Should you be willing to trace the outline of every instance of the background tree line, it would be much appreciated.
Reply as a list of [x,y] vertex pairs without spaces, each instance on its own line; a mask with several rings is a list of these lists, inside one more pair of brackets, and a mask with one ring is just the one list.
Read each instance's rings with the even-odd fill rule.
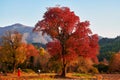
[[[36,73],[39,68],[42,72],[55,72],[60,73],[62,68],[62,63],[58,60],[56,56],[50,56],[50,55],[45,49],[40,46],[40,44],[29,44],[22,42],[22,36],[19,32],[15,31],[8,31],[1,37],[2,39],[2,40],[0,44],[1,45],[0,48],[0,71],[5,72],[11,72],[15,73],[18,68],[20,68],[24,71],[26,72],[28,71],[25,71],[29,69],[34,71],[34,73],[35,71]],[[94,72],[94,67],[92,66],[94,62],[90,59],[84,59],[83,57],[79,57],[79,61],[76,60],[71,63],[68,64],[69,66],[67,70],[67,72],[79,72],[83,73]]]
[[100,53],[98,57],[99,59],[99,61],[103,61],[104,58],[109,61],[110,61],[111,58],[113,54],[114,54],[120,51],[120,36],[115,37],[117,38],[103,38],[99,40],[100,49]]
[[[58,61],[56,56],[51,57],[49,53],[46,50],[46,49],[45,45],[36,43],[32,44],[23,43],[21,38],[22,36],[19,32],[15,31],[8,31],[1,37],[2,39],[0,49],[0,71],[13,72],[15,72],[18,67],[20,67],[23,71],[28,72],[25,70],[29,69],[34,71],[36,73],[39,68],[42,72],[55,72],[60,73],[62,68],[62,64],[59,60]],[[71,72],[88,73],[106,73],[110,73],[119,72],[120,67],[119,60],[119,56],[120,54],[116,52],[112,53],[114,54],[110,54],[109,59],[106,58],[107,55],[109,55],[108,53],[104,54],[105,53],[101,53],[105,55],[103,60],[97,63],[97,64],[95,63],[90,59],[85,58],[81,57],[79,57],[78,61],[76,60],[71,63],[68,64],[68,67],[67,72]],[[104,46],[108,44],[107,43],[105,44],[104,42]],[[117,37],[116,39],[118,39]],[[115,39],[114,41],[116,41]],[[43,47],[45,48],[42,48]]]

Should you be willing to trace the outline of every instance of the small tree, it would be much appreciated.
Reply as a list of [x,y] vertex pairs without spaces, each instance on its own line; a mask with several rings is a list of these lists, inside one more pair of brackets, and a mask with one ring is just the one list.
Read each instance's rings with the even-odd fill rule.
[[71,10],[67,7],[51,7],[49,8],[48,8],[46,13],[44,14],[43,19],[44,20],[39,21],[36,25],[34,29],[34,31],[42,31],[44,33],[48,34],[53,39],[52,42],[48,42],[47,47],[48,52],[52,55],[50,56],[56,56],[58,60],[60,60],[62,63],[62,74],[60,74],[64,77],[66,76],[66,72],[67,64],[74,60],[75,58],[76,60],[78,56],[88,57],[92,58],[96,58],[96,56],[98,53],[98,48],[99,50],[98,43],[98,37],[97,35],[93,35],[91,31],[88,26],[89,26],[89,22],[88,21],[82,22],[81,23],[79,17],[75,15],[73,11],[69,11]]
[[120,74],[120,52],[115,54],[114,54],[110,61],[109,67],[109,71],[112,72],[119,72]]
[[34,69],[34,68],[35,64],[34,66],[35,60],[35,56],[38,56],[38,50],[35,48],[36,47],[31,44],[25,44],[26,52],[26,56],[27,58],[25,62],[26,67],[33,69]]
[[42,70],[42,71],[47,72],[48,68],[47,70],[47,65],[50,58],[50,55],[44,48],[40,47],[39,50],[39,57],[38,55],[39,60]]

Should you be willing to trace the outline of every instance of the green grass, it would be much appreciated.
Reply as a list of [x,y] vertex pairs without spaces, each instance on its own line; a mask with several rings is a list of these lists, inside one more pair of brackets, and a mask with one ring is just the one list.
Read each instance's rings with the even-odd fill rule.
[[41,79],[35,78],[37,79],[28,79],[31,80],[54,80],[51,78],[39,78]]
[[73,73],[72,76],[80,77],[84,77],[89,78],[94,77],[92,75],[88,74],[83,74],[77,73]]

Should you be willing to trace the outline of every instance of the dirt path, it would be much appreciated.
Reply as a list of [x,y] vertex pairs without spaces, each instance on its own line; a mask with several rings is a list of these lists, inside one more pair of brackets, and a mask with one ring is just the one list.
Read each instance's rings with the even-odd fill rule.
[[98,79],[103,80],[120,80],[120,74],[100,74],[96,75]]

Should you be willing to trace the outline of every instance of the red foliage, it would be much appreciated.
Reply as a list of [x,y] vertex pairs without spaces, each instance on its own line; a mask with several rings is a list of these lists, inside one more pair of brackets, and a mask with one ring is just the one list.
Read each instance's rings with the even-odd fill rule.
[[26,56],[27,54],[27,57],[33,56],[37,56],[38,54],[38,50],[31,44],[27,44],[26,47],[27,51]]
[[60,42],[57,40],[52,41],[54,42],[49,42],[47,45],[47,49],[49,53],[51,53],[52,56],[59,54],[60,55],[62,50]]
[[45,32],[51,36],[51,37],[55,37],[58,36],[61,31],[60,32],[59,28],[63,29],[61,30],[64,31],[65,35],[67,32],[67,34],[72,32],[74,27],[77,22],[78,24],[79,19],[80,18],[73,13],[75,12],[71,12],[69,8],[65,7],[59,8],[60,7],[56,7],[52,8],[48,8],[48,10],[45,14],[43,18],[45,18],[43,20],[38,22],[36,25],[38,27],[34,28],[34,30],[39,31],[39,30],[43,30],[43,32]]
[[70,11],[71,10],[67,7],[51,7],[53,8],[48,8],[47,12],[44,15],[43,20],[39,21],[36,25],[34,29],[34,31],[43,31],[43,33],[46,33],[52,37],[53,41],[48,43],[47,46],[47,48],[49,52],[52,56],[60,54],[59,58],[63,59],[63,64],[67,64],[67,62],[71,62],[70,61],[75,59],[79,56],[87,57],[91,58],[96,59],[96,54],[97,56],[99,48],[98,41],[98,36],[93,34],[92,33],[89,27],[89,21],[81,22],[80,23],[79,17],[74,14],[74,12]]

